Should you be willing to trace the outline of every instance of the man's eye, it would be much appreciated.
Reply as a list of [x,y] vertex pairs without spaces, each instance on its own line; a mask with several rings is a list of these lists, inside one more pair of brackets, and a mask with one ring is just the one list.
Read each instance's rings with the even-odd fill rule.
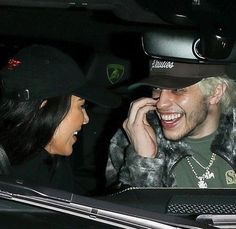
[[152,90],[152,94],[160,94],[162,90],[163,89],[157,88],[153,88]]
[[179,89],[173,89],[172,92],[174,94],[181,94],[185,92],[185,89],[181,88]]
[[162,90],[159,88],[153,88],[152,93],[152,98],[154,99],[158,99],[160,97],[161,93]]
[[161,92],[162,89],[160,88],[153,88],[153,90],[152,88],[153,92],[157,92],[157,93]]

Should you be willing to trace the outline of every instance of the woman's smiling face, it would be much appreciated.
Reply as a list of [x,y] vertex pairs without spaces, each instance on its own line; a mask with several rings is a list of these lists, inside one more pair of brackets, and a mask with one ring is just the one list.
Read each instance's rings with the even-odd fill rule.
[[85,100],[77,96],[72,95],[71,98],[71,103],[70,108],[67,114],[57,128],[52,138],[45,148],[50,154],[55,154],[67,156],[71,155],[71,154],[73,150],[72,146],[77,140],[77,138],[76,133],[81,130],[82,126],[83,125],[88,123],[89,122],[89,118],[84,107]]

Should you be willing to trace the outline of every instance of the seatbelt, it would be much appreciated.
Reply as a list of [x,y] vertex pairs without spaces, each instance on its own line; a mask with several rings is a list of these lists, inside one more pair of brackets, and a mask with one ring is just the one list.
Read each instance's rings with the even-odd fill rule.
[[5,151],[0,144],[0,175],[8,175],[10,172],[10,163],[7,155]]

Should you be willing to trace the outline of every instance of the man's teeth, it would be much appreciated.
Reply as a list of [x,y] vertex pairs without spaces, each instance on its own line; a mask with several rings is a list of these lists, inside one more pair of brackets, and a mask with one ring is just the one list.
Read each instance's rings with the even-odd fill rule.
[[182,115],[180,114],[172,114],[168,115],[161,115],[162,120],[167,121],[173,120],[178,118]]
[[76,131],[75,130],[74,135],[77,135],[78,133],[78,131]]

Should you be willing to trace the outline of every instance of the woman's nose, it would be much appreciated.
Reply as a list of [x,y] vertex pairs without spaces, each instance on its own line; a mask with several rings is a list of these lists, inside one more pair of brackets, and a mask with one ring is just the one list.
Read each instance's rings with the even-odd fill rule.
[[84,119],[83,124],[87,124],[89,121],[89,117],[85,109],[83,111],[84,115]]

